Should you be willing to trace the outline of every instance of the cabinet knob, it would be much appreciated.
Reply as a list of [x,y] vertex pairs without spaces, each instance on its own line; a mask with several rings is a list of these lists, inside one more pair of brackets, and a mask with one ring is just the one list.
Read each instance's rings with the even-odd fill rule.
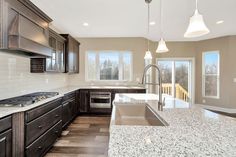
[[54,132],[57,134],[60,132],[57,130]]
[[42,150],[42,146],[38,146],[38,149],[41,150]]
[[55,115],[55,118],[58,118],[59,116],[60,115]]
[[42,126],[40,125],[37,127],[40,129],[42,129]]

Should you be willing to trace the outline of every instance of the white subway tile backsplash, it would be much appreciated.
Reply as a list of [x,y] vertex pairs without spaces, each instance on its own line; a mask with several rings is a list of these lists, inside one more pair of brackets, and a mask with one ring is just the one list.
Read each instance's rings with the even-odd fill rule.
[[30,58],[29,58],[25,56],[20,56],[9,53],[1,52],[0,50],[0,99],[4,99],[6,98],[20,95],[38,91],[43,91],[62,87],[68,85],[68,76],[67,74],[55,73],[46,73],[38,74],[30,73]]

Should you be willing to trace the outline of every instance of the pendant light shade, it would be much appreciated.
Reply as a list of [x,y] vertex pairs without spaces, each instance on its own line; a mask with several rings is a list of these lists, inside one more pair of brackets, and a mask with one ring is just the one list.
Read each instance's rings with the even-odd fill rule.
[[194,14],[190,19],[189,25],[185,34],[184,35],[185,38],[191,38],[198,37],[208,34],[210,32],[206,25],[205,25],[203,17],[201,14],[199,14],[197,6],[197,0],[196,1],[196,9]]
[[158,44],[158,46],[156,52],[159,53],[164,53],[169,51],[169,49],[167,47],[165,42],[163,38],[162,37]]
[[147,60],[151,60],[152,59],[152,55],[150,51],[146,51],[146,53],[144,59]]
[[163,38],[163,30],[162,26],[163,28],[162,23],[163,18],[162,15],[163,17],[162,8],[162,0],[160,0],[160,13],[161,19],[160,17],[161,31],[161,38],[158,44],[158,46],[156,52],[157,53],[164,53],[169,51],[169,49],[167,48],[165,40]]

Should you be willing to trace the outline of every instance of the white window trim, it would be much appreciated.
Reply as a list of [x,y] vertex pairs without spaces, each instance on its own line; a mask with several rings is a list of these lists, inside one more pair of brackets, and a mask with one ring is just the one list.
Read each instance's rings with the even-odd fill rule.
[[178,57],[176,58],[158,58],[156,59],[156,63],[157,65],[158,61],[190,61],[191,63],[189,71],[189,77],[190,75],[188,82],[189,80],[189,84],[190,88],[189,86],[190,91],[189,92],[190,99],[190,103],[194,104],[195,102],[195,58],[191,57],[186,57],[180,58],[182,57]]
[[[91,50],[89,50],[85,52],[85,82],[110,82],[108,83],[117,82],[132,82],[133,80],[133,55],[132,51],[128,51],[127,49],[127,51],[123,50],[122,51],[116,50],[101,50],[97,51]],[[95,53],[96,55],[96,65],[100,64],[99,63],[99,56],[98,54],[102,52],[112,52],[111,51],[120,53],[119,54],[119,80],[100,80],[100,67],[98,66],[96,66],[97,76],[96,80],[92,80],[88,78],[88,62],[87,64],[88,57],[88,53],[91,52]],[[130,72],[131,70],[130,79],[128,80],[124,80],[120,79],[123,78],[123,55],[120,55],[125,52],[126,52],[127,52],[131,54],[131,61],[130,65],[131,63]]]
[[[202,53],[202,97],[205,98],[220,99],[220,53],[217,49],[216,51],[207,51]],[[205,93],[205,77],[206,79],[205,75],[206,77],[205,70],[205,57],[204,59],[205,54],[215,54],[217,53],[219,57],[218,58],[218,74],[210,74],[212,75],[216,75],[217,77],[217,96],[206,96]],[[208,75],[209,77],[209,74]]]

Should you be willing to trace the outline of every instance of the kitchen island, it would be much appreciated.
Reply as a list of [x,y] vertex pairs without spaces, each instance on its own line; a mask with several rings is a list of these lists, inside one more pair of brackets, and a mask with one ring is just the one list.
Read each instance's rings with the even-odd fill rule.
[[[113,103],[114,107],[112,112],[112,116],[110,128],[109,155],[111,157],[142,157],[144,156],[149,157],[166,156],[164,157],[189,156],[191,157],[196,156],[215,156],[236,157],[236,120],[233,118],[220,115],[204,109],[198,105],[192,105],[180,100],[174,99],[167,96],[166,99],[166,104],[163,111],[158,111],[158,96],[153,94],[117,94]],[[131,105],[144,104],[151,108],[153,112],[162,118],[168,125],[162,126],[149,126],[127,125],[116,125],[114,113],[115,115],[116,105]]]

